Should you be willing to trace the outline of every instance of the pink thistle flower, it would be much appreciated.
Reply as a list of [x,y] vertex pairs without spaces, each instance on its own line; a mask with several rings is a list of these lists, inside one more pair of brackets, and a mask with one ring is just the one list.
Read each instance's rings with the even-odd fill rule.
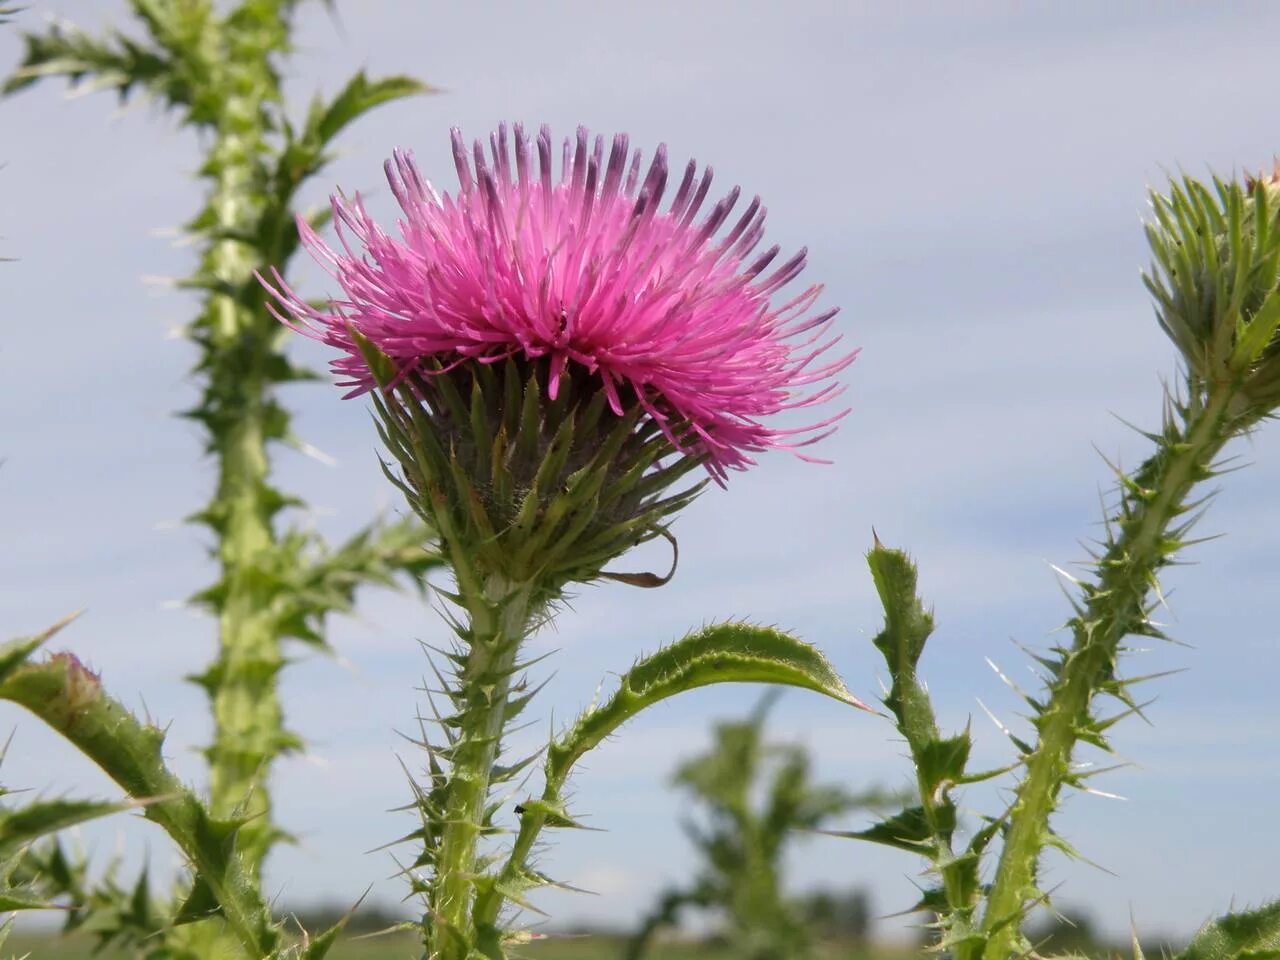
[[554,179],[550,130],[544,126],[533,145],[517,123],[512,144],[503,125],[489,139],[489,157],[477,141],[470,159],[459,130],[451,134],[460,187],[455,197],[438,193],[403,150],[385,164],[387,178],[404,215],[393,238],[369,216],[360,197],[332,196],[332,206],[342,252],[334,252],[301,218],[297,223],[305,246],[339,283],[346,297],[316,310],[290,289],[276,270],[267,288],[288,315],[274,314],[297,331],[341,350],[331,365],[353,397],[374,388],[375,380],[353,337],[353,328],[407,372],[429,375],[469,362],[493,363],[509,358],[546,361],[551,400],[565,375],[596,377],[615,415],[634,398],[678,451],[700,457],[716,479],[755,462],[750,455],[773,447],[797,450],[830,434],[848,409],[800,429],[773,429],[762,421],[785,410],[817,406],[843,391],[832,377],[851,363],[857,352],[833,354],[841,338],[829,329],[837,308],[811,313],[823,287],[816,283],[776,307],[770,298],[799,275],[805,264],[805,249],[775,267],[779,246],[753,255],[764,233],[765,210],[757,196],[722,234],[741,192],[736,187],[701,215],[713,176],[690,160],[666,209],[660,209],[669,181],[665,146],[659,146],[644,176],[626,135],[616,135],[606,160],[599,135],[591,146],[585,128],[564,143],[561,174]]

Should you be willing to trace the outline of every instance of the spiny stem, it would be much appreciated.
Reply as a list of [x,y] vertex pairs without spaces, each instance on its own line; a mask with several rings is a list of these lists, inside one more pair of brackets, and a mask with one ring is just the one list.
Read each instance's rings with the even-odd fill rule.
[[[222,944],[219,952],[201,956],[260,958],[274,956],[278,940],[269,909],[245,871],[246,863],[232,852],[225,827],[211,820],[200,802],[165,766],[161,752],[164,733],[155,727],[142,725],[126,708],[84,679],[88,672],[66,657],[21,667],[0,683],[0,697],[25,707],[66,738],[110,776],[130,797],[149,800],[141,814],[166,829],[215,896],[235,941]],[[198,923],[183,930],[208,926]]]
[[[954,802],[944,792],[940,793],[923,775],[924,767],[918,752],[921,741],[910,743],[917,775],[917,789],[923,812],[935,845],[934,864],[942,881],[942,888],[948,908],[949,933],[958,936],[971,930],[977,901],[977,892],[973,884],[966,884],[964,875],[953,867],[955,856],[953,844],[956,819]],[[935,743],[941,739],[931,705],[921,689],[918,707],[932,728],[929,740],[922,742]],[[964,942],[957,949],[958,960],[965,960]]]
[[[278,632],[272,618],[269,590],[257,563],[271,552],[276,540],[271,521],[283,498],[268,485],[267,426],[268,382],[261,369],[278,351],[279,330],[263,309],[249,309],[232,293],[213,293],[207,307],[209,348],[207,397],[224,428],[214,433],[219,473],[213,508],[221,512],[219,555],[224,587],[219,614],[219,654],[212,669],[217,679],[210,687],[216,734],[209,753],[211,809],[215,816],[252,816],[239,837],[239,850],[252,873],[257,874],[277,832],[271,818],[266,780],[270,764],[286,745],[276,679],[282,663]],[[223,91],[209,169],[217,172],[209,208],[216,220],[216,232],[225,237],[250,235],[260,215],[258,172],[266,149],[263,80],[274,76],[267,60],[286,28],[280,12],[265,10],[258,13],[258,29],[222,29],[226,55],[219,87]],[[253,288],[253,271],[261,266],[260,253],[240,239],[219,239],[210,245],[204,265],[220,289],[238,292]]]
[[227,534],[219,550],[227,591],[219,618],[219,651],[215,667],[220,681],[213,689],[214,741],[210,750],[210,807],[215,816],[252,816],[240,839],[240,850],[255,872],[259,870],[275,833],[265,779],[270,762],[282,748],[282,712],[277,693],[277,674],[283,663],[269,605],[258,595],[254,575],[254,559],[272,546],[273,532],[262,500],[267,460],[257,418],[247,411],[240,425],[227,436],[223,449],[218,497],[224,499],[229,511]]
[[570,768],[565,765],[557,776],[548,763],[548,772],[540,804],[527,806],[520,815],[520,825],[516,839],[498,875],[497,882],[477,896],[473,913],[474,928],[480,931],[495,930],[499,915],[507,899],[501,890],[515,888],[521,879],[536,841],[547,822],[549,809],[559,809],[563,803],[562,793]]
[[981,929],[988,937],[984,954],[988,960],[1004,960],[1019,953],[1021,915],[1026,903],[1037,896],[1036,873],[1039,856],[1050,835],[1049,821],[1064,782],[1069,781],[1071,756],[1081,732],[1089,728],[1091,700],[1103,685],[1113,680],[1119,644],[1125,636],[1143,629],[1156,573],[1176,546],[1167,539],[1172,522],[1182,514],[1192,488],[1208,475],[1222,447],[1245,426],[1229,412],[1238,387],[1224,383],[1203,387],[1193,382],[1181,424],[1169,422],[1157,451],[1123,487],[1119,531],[1097,564],[1098,582],[1087,589],[1085,610],[1073,621],[1074,640],[1051,687],[1050,700],[1038,718],[1039,738],[1035,750],[1026,758],[1026,772],[1016,791],[999,864],[990,891]]
[[463,594],[470,623],[465,637],[468,648],[452,695],[457,708],[458,736],[450,751],[450,773],[430,904],[430,929],[426,931],[428,956],[435,960],[466,960],[477,938],[470,916],[478,866],[478,841],[486,827],[486,809],[493,767],[500,751],[516,657],[534,614],[530,585],[513,583],[495,575],[488,577],[479,593]]

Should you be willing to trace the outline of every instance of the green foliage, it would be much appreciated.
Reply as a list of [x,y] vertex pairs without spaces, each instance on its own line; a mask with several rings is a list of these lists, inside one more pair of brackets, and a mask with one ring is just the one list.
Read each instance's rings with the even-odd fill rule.
[[[54,907],[53,897],[62,891],[34,868],[30,855],[34,844],[67,828],[138,807],[138,803],[130,801],[120,802],[89,801],[59,798],[33,801],[16,807],[0,803],[0,913]],[[56,631],[55,627],[36,637],[12,642],[0,647],[0,684],[18,671],[28,656]],[[0,799],[16,792],[0,785]],[[8,749],[7,743],[0,753],[0,765]]]
[[[636,403],[620,418],[607,411],[607,397],[584,375],[566,375],[554,400],[547,395],[548,362],[524,363],[511,358],[500,364],[472,364],[426,374],[401,371],[357,332],[357,342],[384,391],[374,393],[379,434],[403,476],[384,466],[384,471],[424,520],[438,532],[453,569],[480,579],[492,573],[514,581],[537,583],[545,601],[555,599],[567,583],[585,583],[612,576],[637,582],[633,576],[607,574],[602,567],[632,546],[665,535],[667,520],[694,499],[706,481],[669,495],[668,489],[700,465],[698,458],[677,456],[664,466],[659,461],[674,454],[670,441]],[[475,590],[476,584],[459,581],[460,590]]]
[[588,710],[549,749],[547,764],[549,778],[560,780],[583,754],[600,743],[642,710],[676,694],[713,683],[754,682],[788,685],[812,690],[851,705],[866,709],[850,692],[823,654],[816,648],[780,630],[738,622],[709,625],[638,661],[620,679],[617,691],[604,703]]
[[918,802],[865,830],[834,834],[896,847],[923,856],[939,883],[925,892],[916,908],[938,914],[935,949],[955,951],[959,955],[981,943],[974,921],[983,891],[979,875],[982,854],[995,833],[995,823],[976,831],[963,851],[956,852],[954,842],[959,817],[952,790],[957,786],[986,779],[1004,771],[971,774],[966,769],[972,742],[968,729],[954,736],[941,735],[927,690],[917,675],[918,664],[934,627],[933,617],[917,596],[917,569],[904,552],[884,548],[878,540],[867,558],[885,614],[885,628],[873,641],[885,658],[893,682],[884,700],[908,746],[916,774]]
[[528,864],[531,853],[543,828],[582,828],[566,808],[564,792],[572,767],[587,752],[615,733],[639,712],[677,694],[712,683],[731,682],[760,682],[794,686],[818,692],[852,705],[861,706],[821,653],[811,646],[778,630],[741,623],[724,623],[703,628],[640,660],[620,678],[617,691],[603,703],[588,708],[575,723],[549,745],[544,766],[545,785],[541,798],[524,800],[516,809],[521,824],[514,844],[502,867],[480,882],[472,921],[481,938],[498,945],[516,935],[500,927],[500,915],[506,902],[528,907],[527,894],[542,886],[562,886]]
[[1243,386],[1243,396],[1254,404],[1273,406],[1280,402],[1280,295],[1276,285],[1280,270],[1280,194],[1275,177],[1245,185],[1213,178],[1212,188],[1188,177],[1172,183],[1167,196],[1152,192],[1151,203],[1155,219],[1145,228],[1155,263],[1143,278],[1155,301],[1158,321],[1180,350],[1192,375],[1202,381],[1235,380]]
[[162,935],[173,919],[166,913],[166,905],[153,897],[148,872],[144,870],[131,882],[120,882],[120,861],[113,860],[90,881],[87,860],[56,841],[27,849],[18,871],[44,894],[64,908],[64,933],[82,932],[92,936],[97,950],[117,948],[147,955],[150,960],[169,959],[159,948],[163,942]]
[[[438,675],[453,712],[438,719],[446,742],[432,745],[424,734],[419,744],[427,752],[429,781],[426,786],[413,785],[422,827],[406,838],[419,842],[422,849],[409,871],[426,868],[429,876],[421,880],[412,872],[412,889],[423,898],[422,932],[427,956],[465,956],[481,937],[470,912],[473,899],[492,889],[492,878],[486,872],[493,860],[479,846],[480,839],[496,832],[493,821],[497,806],[490,797],[493,789],[516,778],[532,759],[509,765],[501,765],[503,736],[533,695],[521,675],[525,665],[517,661],[520,646],[532,626],[546,614],[534,587],[489,576],[481,590],[458,598],[468,622],[454,624],[460,644],[447,656],[453,676]],[[501,937],[492,932],[488,953],[501,955]],[[457,573],[459,584],[469,579],[465,568]]]
[[[550,399],[545,364],[518,361],[406,373],[365,345],[384,389],[374,395],[380,432],[400,471],[385,468],[421,519],[371,524],[334,549],[286,517],[303,503],[272,485],[271,455],[279,444],[299,446],[280,388],[316,377],[284,355],[288,332],[268,311],[259,274],[287,264],[299,248],[297,190],[330,161],[337,136],[373,107],[430,89],[412,78],[354,76],[333,96],[292,117],[281,93],[298,0],[130,0],[139,36],[113,29],[98,37],[61,22],[26,36],[23,62],[2,88],[12,94],[48,78],[155,101],[204,137],[204,205],[186,224],[199,260],[182,285],[201,296],[200,312],[185,331],[197,350],[198,403],[183,415],[200,425],[218,476],[208,502],[190,518],[213,533],[218,578],[192,598],[218,621],[218,655],[193,681],[208,694],[214,722],[208,803],[175,778],[162,759],[163,732],[128,713],[72,655],[31,659],[48,634],[0,647],[0,696],[32,711],[102,768],[127,794],[124,804],[56,799],[0,808],[0,912],[67,903],[69,927],[90,931],[101,945],[129,945],[157,960],[323,958],[346,923],[288,945],[260,889],[262,863],[284,833],[273,820],[267,781],[273,761],[302,742],[285,727],[276,687],[289,637],[322,649],[328,614],[349,610],[361,585],[422,581],[445,558],[456,576],[457,645],[443,655],[441,743],[426,740],[427,777],[414,785],[420,853],[405,871],[422,900],[424,953],[434,960],[498,959],[525,937],[502,914],[553,881],[529,862],[544,828],[579,828],[564,794],[574,764],[641,711],[683,691],[718,682],[761,682],[802,687],[862,708],[819,651],[780,631],[731,622],[703,628],[633,665],[607,700],[590,708],[546,748],[543,793],[515,807],[520,829],[505,858],[487,846],[499,832],[497,788],[509,788],[537,758],[505,759],[503,737],[533,697],[519,650],[571,583],[607,578],[652,587],[666,578],[603,569],[629,547],[659,535],[702,486],[668,492],[700,464],[682,456],[627,396],[631,417],[607,416],[604,396],[570,374]],[[1010,960],[1038,949],[1023,929],[1034,906],[1049,901],[1038,877],[1046,848],[1073,851],[1051,826],[1064,789],[1087,788],[1075,756],[1084,745],[1107,751],[1110,727],[1140,707],[1119,664],[1126,637],[1165,638],[1152,618],[1162,570],[1179,557],[1199,512],[1191,493],[1212,475],[1223,446],[1274,414],[1280,395],[1280,174],[1247,182],[1180,180],[1152,198],[1151,268],[1145,277],[1160,323],[1184,358],[1186,379],[1167,397],[1152,456],[1133,473],[1120,472],[1090,574],[1076,584],[1069,642],[1040,657],[1046,689],[1030,697],[1032,736],[1011,736],[1023,774],[1008,808],[959,840],[958,788],[1006,771],[969,772],[970,732],[943,733],[918,670],[934,621],[917,594],[917,572],[905,554],[876,545],[867,557],[886,619],[875,641],[892,677],[884,702],[913,760],[917,798],[865,830],[839,833],[923,856],[931,878],[916,908],[936,915],[929,947],[962,960]],[[675,782],[707,807],[707,822],[690,830],[706,865],[690,886],[666,893],[632,950],[689,906],[723,909],[741,954],[761,960],[804,955],[810,937],[804,914],[781,894],[780,857],[790,837],[875,798],[812,785],[804,753],[763,744],[764,708],[744,722],[720,725],[715,750],[680,767]],[[85,863],[50,837],[62,827],[133,808],[165,830],[190,862],[192,880],[172,896],[154,897],[147,875],[122,883],[114,868],[91,884]],[[1280,904],[1217,919],[1180,956],[1186,960],[1280,959]],[[998,839],[998,863],[982,862]]]
[[705,812],[705,824],[689,822],[685,826],[704,864],[690,885],[662,893],[657,905],[628,944],[625,957],[636,960],[646,953],[657,930],[677,922],[680,912],[689,907],[720,911],[728,925],[726,935],[735,955],[748,960],[781,960],[811,956],[813,936],[802,906],[784,896],[782,878],[783,851],[799,831],[815,831],[832,818],[859,809],[896,802],[877,790],[855,796],[838,787],[812,784],[807,753],[799,746],[768,745],[764,740],[764,726],[772,694],[744,721],[717,724],[712,750],[682,763],[673,777],[674,785],[687,791]]
[[278,200],[283,207],[292,202],[293,193],[299,185],[322,169],[331,159],[330,144],[345,127],[376,106],[404,97],[430,92],[431,87],[413,78],[396,75],[371,82],[362,71],[352,77],[344,88],[329,103],[317,97],[313,102],[303,125],[297,130],[285,120],[283,127],[285,143],[276,166],[274,176]]
[[170,57],[166,51],[141,44],[120,33],[113,33],[104,41],[97,40],[73,27],[54,23],[46,34],[25,34],[26,53],[18,69],[0,88],[0,94],[17,92],[48,76],[62,76],[77,84],[87,79],[96,89],[114,89],[123,102],[137,88],[143,88],[170,107],[190,107],[193,101],[192,76],[183,63]]
[[[1277,292],[1280,246],[1280,179],[1244,187],[1215,180],[1212,190],[1188,178],[1152,200],[1156,221],[1147,229],[1155,262],[1145,281],[1155,299],[1159,321],[1183,354],[1186,375],[1177,393],[1166,392],[1162,427],[1146,435],[1156,449],[1132,474],[1115,469],[1118,493],[1106,509],[1105,535],[1093,554],[1091,575],[1074,582],[1071,642],[1036,658],[1044,670],[1045,692],[1022,696],[1031,710],[1032,738],[1009,733],[1024,772],[1008,809],[987,819],[960,851],[954,845],[958,817],[952,789],[1003,771],[975,774],[966,771],[971,745],[969,733],[943,737],[916,669],[933,626],[932,616],[915,596],[917,574],[905,555],[876,545],[868,558],[886,616],[886,627],[874,642],[885,658],[893,681],[885,701],[910,749],[920,801],[869,829],[849,835],[921,854],[941,883],[925,891],[916,908],[937,915],[935,947],[961,960],[1007,960],[1035,949],[1022,930],[1031,909],[1050,900],[1037,879],[1042,855],[1048,847],[1076,855],[1050,825],[1064,788],[1087,789],[1086,774],[1073,762],[1080,746],[1109,750],[1109,730],[1120,719],[1141,710],[1131,688],[1146,677],[1124,677],[1119,663],[1126,637],[1167,638],[1151,616],[1163,599],[1157,577],[1185,548],[1205,502],[1191,499],[1195,488],[1218,473],[1215,465],[1225,445],[1269,416],[1280,401],[1280,296]],[[1000,837],[999,859],[992,874],[983,872],[983,854]],[[1104,714],[1099,705],[1109,699],[1120,707]]]
[[[0,809],[0,861],[6,861],[22,851],[26,846],[42,837],[85,822],[133,809],[139,805],[132,802],[113,802],[57,799],[33,802],[14,809]],[[9,791],[0,786],[0,796],[6,795]]]
[[[429,89],[408,77],[372,80],[359,73],[330,101],[316,100],[298,127],[288,117],[281,89],[281,66],[290,52],[297,0],[250,0],[218,5],[202,0],[130,0],[138,34],[113,29],[98,37],[62,22],[26,36],[24,61],[2,87],[6,94],[20,91],[43,79],[62,77],[84,89],[114,90],[122,101],[143,93],[202,133],[208,151],[198,173],[208,186],[203,208],[185,225],[198,253],[197,266],[181,285],[202,294],[200,313],[185,331],[199,351],[193,374],[202,391],[198,404],[183,414],[203,426],[218,474],[211,500],[190,519],[213,531],[220,576],[192,599],[218,619],[219,652],[207,669],[191,679],[209,694],[215,737],[205,752],[210,766],[210,809],[188,797],[210,824],[226,824],[224,843],[233,835],[242,891],[224,875],[205,876],[221,862],[191,854],[192,830],[177,838],[199,874],[194,886],[160,912],[173,917],[198,916],[215,906],[248,944],[263,918],[245,919],[224,898],[256,897],[257,874],[271,847],[286,835],[272,821],[267,779],[274,759],[302,742],[284,727],[277,691],[278,675],[286,663],[280,643],[290,636],[322,648],[326,615],[350,608],[357,588],[367,583],[389,585],[402,575],[417,583],[439,560],[420,522],[374,523],[334,550],[312,533],[281,522],[281,512],[304,504],[272,486],[270,452],[275,443],[298,444],[278,388],[315,376],[290,362],[283,351],[288,331],[267,311],[257,273],[272,264],[283,269],[300,246],[293,203],[299,187],[328,163],[336,136],[376,106]],[[176,955],[217,953],[216,934],[179,926],[159,937]],[[81,889],[85,902],[110,901],[123,919],[134,894],[111,879],[103,891]],[[67,864],[66,877],[70,885],[84,865]]]
[[1275,960],[1280,957],[1280,900],[1254,910],[1228,914],[1209,923],[1199,931],[1188,946],[1176,956],[1176,960]]
[[[1085,775],[1071,766],[1078,743],[1109,751],[1108,730],[1120,719],[1140,709],[1129,688],[1143,678],[1124,678],[1117,669],[1123,640],[1130,636],[1166,639],[1151,615],[1162,599],[1157,576],[1188,545],[1203,502],[1192,501],[1192,490],[1215,475],[1214,465],[1225,445],[1267,416],[1280,394],[1271,395],[1274,332],[1279,319],[1274,294],[1280,246],[1274,231],[1276,217],[1267,191],[1257,184],[1251,198],[1238,188],[1217,183],[1218,208],[1205,188],[1190,181],[1154,202],[1160,228],[1148,232],[1159,268],[1148,278],[1162,324],[1183,352],[1188,367],[1181,396],[1166,395],[1162,429],[1148,435],[1156,450],[1131,476],[1117,469],[1118,494],[1106,520],[1105,537],[1093,557],[1093,576],[1077,583],[1071,646],[1055,648],[1043,661],[1048,691],[1040,698],[1027,697],[1037,737],[1034,746],[1016,740],[1026,768],[1007,816],[1007,831],[982,924],[987,960],[1002,960],[1026,945],[1017,929],[1029,906],[1047,899],[1036,880],[1041,852],[1049,845],[1073,855],[1072,847],[1050,829],[1063,787],[1084,788]],[[1110,715],[1099,714],[1094,704],[1104,697],[1119,702],[1120,710]]]
[[[141,723],[103,691],[98,678],[67,653],[36,663],[29,660],[37,645],[28,640],[14,642],[0,649],[0,698],[23,706],[67,739],[110,776],[133,800],[144,801],[141,814],[164,828],[188,859],[199,878],[196,886],[210,891],[216,908],[249,956],[271,958],[280,938],[269,909],[237,848],[238,836],[246,821],[211,818],[204,804],[167,769],[162,756],[164,733],[159,728]],[[67,866],[62,871],[69,878],[75,868]],[[138,886],[145,898],[145,880]],[[22,659],[14,662],[17,651],[22,651]]]

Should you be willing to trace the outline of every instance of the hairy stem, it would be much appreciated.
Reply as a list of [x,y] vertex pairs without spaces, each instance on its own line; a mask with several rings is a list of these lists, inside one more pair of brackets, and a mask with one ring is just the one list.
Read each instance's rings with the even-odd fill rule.
[[1048,703],[1037,719],[1040,737],[1034,750],[1026,759],[1026,772],[1017,789],[1002,850],[983,919],[983,931],[988,937],[984,955],[990,960],[1004,960],[1019,953],[1020,923],[1025,903],[1038,897],[1036,874],[1040,853],[1051,837],[1049,822],[1063,784],[1071,778],[1070,761],[1079,737],[1094,724],[1089,710],[1095,694],[1114,681],[1119,644],[1129,634],[1151,632],[1146,616],[1157,573],[1180,544],[1170,532],[1175,520],[1186,512],[1189,494],[1196,484],[1212,474],[1211,466],[1227,441],[1245,426],[1229,412],[1238,388],[1226,383],[1211,385],[1205,398],[1194,383],[1180,422],[1170,417],[1156,453],[1129,479],[1122,480],[1122,501],[1114,535],[1097,564],[1097,582],[1085,588],[1087,602],[1073,622],[1073,647],[1065,653],[1051,685]]
[[[261,266],[259,252],[240,239],[217,239],[209,246],[204,266],[223,293],[213,293],[206,308],[208,347],[206,401],[217,423],[213,432],[219,475],[211,511],[216,512],[222,580],[219,614],[219,652],[211,671],[210,691],[215,732],[209,752],[211,809],[215,816],[251,816],[237,840],[249,871],[256,876],[276,835],[266,783],[270,763],[287,745],[277,691],[277,675],[281,667],[280,638],[270,610],[270,586],[258,568],[276,544],[272,520],[283,499],[267,482],[269,383],[261,367],[278,352],[279,330],[262,308],[251,309],[237,293],[253,289],[253,271]],[[261,213],[259,171],[266,152],[263,79],[273,75],[267,61],[284,28],[280,12],[263,10],[257,30],[223,29],[225,51],[217,132],[208,167],[215,181],[209,208],[215,219],[218,236],[249,236]]]
[[469,620],[465,638],[468,647],[452,695],[457,709],[458,735],[449,752],[450,770],[444,820],[436,861],[431,903],[431,926],[427,938],[428,956],[442,960],[466,960],[477,939],[470,915],[478,867],[478,841],[488,826],[487,802],[494,764],[500,752],[516,658],[534,613],[531,587],[493,575],[480,587],[461,585]]
[[227,533],[218,550],[227,591],[219,618],[219,651],[215,666],[220,682],[211,690],[215,736],[210,751],[210,804],[215,815],[227,817],[236,814],[255,818],[245,826],[240,841],[240,850],[255,873],[259,870],[276,831],[270,819],[270,803],[265,781],[269,764],[283,746],[282,713],[277,693],[277,674],[283,663],[269,608],[258,594],[254,574],[254,558],[271,547],[273,538],[268,509],[263,502],[266,455],[258,419],[247,413],[223,445],[218,496],[228,507]]
[[0,684],[0,697],[25,707],[66,738],[110,776],[130,797],[149,801],[142,809],[143,815],[165,829],[181,849],[216,900],[240,948],[238,954],[256,959],[273,956],[279,936],[272,925],[270,911],[245,872],[245,863],[231,852],[228,828],[210,819],[198,799],[166,768],[162,756],[163,730],[141,724],[127,709],[101,691],[95,678],[72,658],[61,655],[41,664],[20,667]]
[[548,773],[540,804],[526,806],[520,814],[520,825],[516,839],[499,873],[497,883],[477,896],[473,913],[474,928],[481,931],[495,931],[500,912],[507,901],[501,890],[515,888],[521,879],[538,837],[547,823],[550,810],[561,808],[563,801],[562,793],[569,770],[566,764],[559,776],[553,775],[548,763]]

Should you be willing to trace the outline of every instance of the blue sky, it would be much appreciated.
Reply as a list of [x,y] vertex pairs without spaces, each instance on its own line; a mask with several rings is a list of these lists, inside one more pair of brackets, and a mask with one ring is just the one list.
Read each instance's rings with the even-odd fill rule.
[[[1144,191],[1173,171],[1232,173],[1268,164],[1276,151],[1275,54],[1280,15],[1270,4],[1013,4],[729,3],[417,5],[369,0],[339,4],[339,22],[307,7],[288,85],[299,109],[316,89],[332,92],[354,69],[419,75],[445,92],[383,108],[346,135],[342,156],[305,199],[318,204],[331,185],[367,190],[374,210],[390,210],[380,164],[396,145],[411,147],[428,176],[450,188],[449,126],[480,136],[504,119],[613,132],[715,165],[718,182],[765,198],[773,242],[811,249],[807,279],[825,282],[848,340],[864,350],[846,376],[853,413],[823,451],[835,465],[814,467],[777,454],[704,497],[680,517],[681,572],[656,594],[613,585],[584,590],[533,650],[553,651],[541,715],[566,720],[635,656],[705,621],[738,615],[791,628],[825,648],[856,693],[874,698],[884,671],[869,642],[881,620],[862,558],[872,533],[915,554],[939,627],[922,667],[947,725],[973,720],[980,762],[1001,763],[1011,751],[978,702],[1016,726],[1018,703],[983,660],[1034,686],[1019,644],[1048,644],[1068,611],[1049,565],[1079,561],[1109,475],[1099,454],[1135,466],[1145,442],[1117,418],[1153,426],[1174,359],[1142,290]],[[171,724],[171,760],[191,780],[209,727],[196,691],[178,681],[210,657],[213,625],[179,603],[212,575],[202,533],[180,521],[204,500],[209,479],[196,428],[169,415],[192,402],[191,349],[171,332],[190,316],[191,301],[156,278],[182,276],[192,257],[173,230],[198,206],[196,139],[156,109],[48,86],[0,104],[0,234],[6,314],[1,350],[0,635],[28,633],[81,606],[88,614],[63,636],[125,701]],[[1131,719],[1114,736],[1128,767],[1099,782],[1127,801],[1074,796],[1057,826],[1101,870],[1052,858],[1046,875],[1062,903],[1087,905],[1110,928],[1187,934],[1212,913],[1277,896],[1274,798],[1280,790],[1280,701],[1275,696],[1280,520],[1271,498],[1280,476],[1280,432],[1266,425],[1235,451],[1251,466],[1226,478],[1201,532],[1227,536],[1197,547],[1166,580],[1172,632],[1190,647],[1159,647],[1132,664],[1132,672],[1185,671],[1152,684],[1151,727]],[[312,749],[278,768],[280,816],[302,841],[274,857],[268,883],[286,901],[399,897],[388,856],[363,852],[411,829],[404,815],[383,812],[407,799],[400,767],[424,664],[417,641],[444,636],[437,614],[411,598],[373,591],[330,631],[337,658],[306,657],[284,676],[286,711]],[[643,716],[581,766],[573,805],[606,833],[568,835],[543,861],[549,872],[601,896],[547,895],[541,903],[557,918],[629,922],[692,864],[666,778],[679,759],[706,745],[710,720],[745,713],[759,691],[733,686],[691,694]],[[320,384],[289,389],[302,434],[338,462],[331,467],[285,450],[276,456],[281,482],[313,505],[307,521],[336,538],[399,504],[378,471],[367,409]],[[910,772],[887,723],[795,692],[774,711],[774,735],[811,746],[822,778],[901,786]],[[919,864],[903,854],[817,838],[800,843],[789,870],[794,887],[870,884],[885,914],[909,905]],[[5,784],[111,795],[110,784],[26,715],[0,709],[0,729],[17,728]],[[176,857],[149,827],[120,820],[85,835],[102,858],[117,848],[171,867]],[[20,23],[53,11],[88,27],[122,20],[123,2],[33,2]],[[965,805],[992,813],[1004,797],[974,788]],[[17,59],[17,30],[0,30],[0,66]],[[299,358],[324,363],[313,343],[295,343]],[[298,270],[303,288],[320,291],[318,270]],[[628,564],[666,566],[657,547]]]

